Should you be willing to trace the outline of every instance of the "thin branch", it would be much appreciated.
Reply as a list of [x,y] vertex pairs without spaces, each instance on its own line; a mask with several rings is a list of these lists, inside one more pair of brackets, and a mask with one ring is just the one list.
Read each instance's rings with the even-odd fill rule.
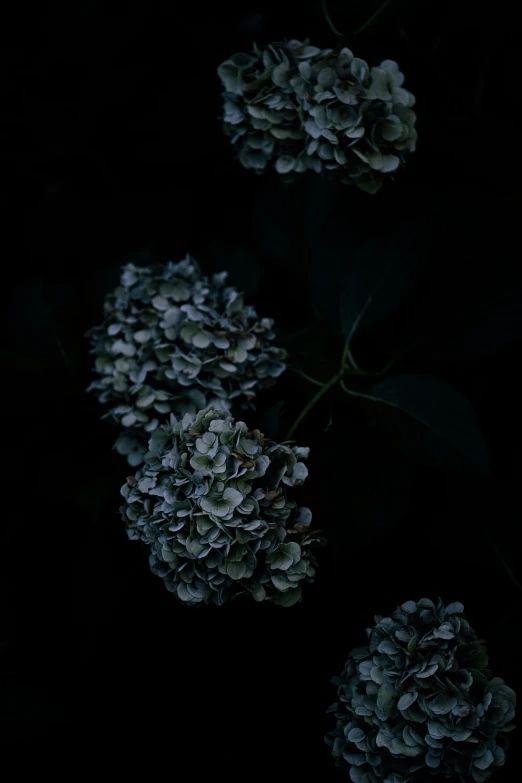
[[493,546],[494,551],[499,560],[503,566],[508,576],[520,591],[522,591],[522,584],[517,580],[512,571],[510,567],[504,559],[497,548]]
[[393,0],[385,0],[381,5],[364,24],[360,27],[351,32],[353,35],[357,34],[363,31],[373,23],[380,14]]
[[307,374],[301,370],[291,365],[288,365],[288,369],[289,369],[305,379],[311,383],[323,388],[324,382],[315,379]]
[[347,366],[352,369],[357,373],[361,372],[360,369],[355,361],[351,352],[350,343],[350,335],[345,341],[343,353],[341,363],[341,371],[344,372]]
[[343,37],[343,34],[336,29],[330,17],[327,9],[326,0],[322,0],[322,4],[323,12],[325,20],[334,34],[340,37]]
[[376,377],[379,377],[385,374],[392,367],[395,362],[395,358],[392,358],[381,370],[375,371],[371,371],[364,374],[370,374]]
[[63,347],[63,345],[57,333],[56,332],[55,338],[59,351],[64,361],[64,362],[68,369],[71,369],[70,363],[66,352]]
[[395,362],[395,358],[392,358],[384,367],[379,370],[362,370],[357,364],[352,354],[348,338],[345,343],[341,363],[341,371],[344,375],[345,371],[350,374],[371,377],[379,377],[383,375],[392,367]]
[[353,390],[346,386],[345,382],[341,378],[340,383],[342,388],[345,392],[351,396],[362,397],[360,398],[370,399],[376,401],[382,401],[369,395],[359,392]]
[[485,527],[483,527],[483,532],[486,540],[489,544],[493,550],[496,556],[504,568],[507,574],[510,579],[521,592],[522,590],[522,585],[516,578],[513,572],[510,567],[501,554],[499,550],[492,540]]
[[334,386],[340,381],[342,377],[341,373],[338,373],[330,379],[327,383],[323,384],[321,389],[315,394],[305,406],[286,435],[284,439],[286,441],[291,439],[293,435],[310,411],[321,398]]
[[333,415],[332,410],[332,406],[330,403],[330,410],[329,419],[328,421],[325,429],[324,432],[325,433],[330,429],[333,423]]

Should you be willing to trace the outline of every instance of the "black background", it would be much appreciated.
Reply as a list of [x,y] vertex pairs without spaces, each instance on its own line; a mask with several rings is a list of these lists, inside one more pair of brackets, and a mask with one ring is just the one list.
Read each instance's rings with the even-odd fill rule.
[[[522,579],[518,534],[521,413],[519,400],[520,312],[518,65],[510,6],[394,0],[365,32],[351,35],[378,7],[378,1],[330,2],[329,12],[355,54],[371,63],[396,58],[417,101],[419,147],[398,178],[373,197],[349,187],[337,191],[319,254],[303,261],[305,185],[286,186],[242,170],[221,130],[217,65],[231,53],[285,38],[309,38],[318,46],[334,46],[335,37],[324,20],[320,2],[247,4],[102,3],[93,2],[49,3],[6,20],[2,30],[0,152],[9,328],[4,329],[4,504],[2,546],[0,732],[10,745],[45,738],[56,755],[69,735],[87,743],[90,755],[141,748],[150,753],[151,771],[248,779],[342,779],[322,738],[335,720],[324,711],[337,695],[328,678],[340,672],[349,649],[364,643],[366,626],[405,600],[441,596],[445,602],[461,600],[477,633],[487,638],[491,669],[517,689],[522,596],[498,556]],[[120,487],[129,469],[111,447],[116,433],[101,417],[97,401],[85,393],[92,367],[84,332],[100,319],[104,295],[116,284],[121,263],[179,260],[189,251],[208,272],[230,269],[230,282],[246,290],[261,314],[274,317],[294,361],[324,381],[336,371],[342,344],[336,321],[339,273],[363,237],[385,238],[399,227],[406,229],[426,263],[425,286],[385,328],[355,345],[363,366],[381,367],[392,340],[450,312],[467,314],[494,290],[510,300],[507,326],[502,314],[476,334],[471,351],[452,349],[454,334],[448,326],[443,342],[408,357],[398,370],[436,374],[454,384],[473,404],[487,442],[493,478],[419,465],[339,390],[316,407],[296,434],[299,445],[311,445],[310,477],[299,493],[331,544],[320,552],[316,583],[305,588],[304,602],[288,610],[247,602],[193,610],[180,606],[149,571],[146,555],[126,535],[118,512]],[[283,424],[288,427],[315,389],[290,371],[258,401],[260,414],[283,399]],[[496,780],[512,780],[516,766],[513,752]],[[308,184],[320,204],[323,184]]]

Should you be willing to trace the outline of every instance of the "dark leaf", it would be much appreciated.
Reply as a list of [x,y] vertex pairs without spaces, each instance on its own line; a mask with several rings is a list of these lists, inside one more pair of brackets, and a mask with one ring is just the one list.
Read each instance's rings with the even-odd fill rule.
[[12,290],[9,301],[9,315],[12,331],[11,343],[16,350],[17,364],[24,364],[28,368],[39,369],[44,362],[63,363],[69,370],[71,366],[71,358],[65,348],[63,336],[57,326],[57,303],[60,293],[65,301],[73,299],[74,287],[63,284],[48,284],[41,279],[29,278]]
[[414,467],[392,449],[379,435],[378,431],[372,429],[368,434],[363,452],[359,449],[350,467],[346,496],[347,517],[354,534],[354,546],[364,546],[390,529],[405,517],[411,505],[415,480]]
[[327,321],[330,329],[337,334],[343,333],[339,308],[339,292],[344,271],[354,252],[365,239],[363,216],[367,208],[351,197],[345,186],[323,180],[315,175],[309,182],[306,197],[306,254],[309,264],[309,283],[310,295],[317,309]]
[[477,471],[489,474],[487,449],[474,409],[466,398],[450,384],[435,376],[411,374],[396,376],[373,385],[368,396],[374,402],[383,404],[376,412],[384,423],[399,437],[399,441],[419,463],[452,470]]
[[[327,240],[327,234],[333,226],[332,221],[334,214],[346,204],[346,187],[338,183],[330,182],[314,175],[310,175],[307,182],[306,205],[306,229],[310,237],[315,241],[321,233]],[[343,210],[346,214],[346,205]]]
[[227,284],[235,287],[247,296],[252,297],[256,294],[261,278],[261,269],[252,252],[245,246],[230,243],[225,240],[213,238],[201,251],[201,259],[198,258],[205,267],[209,267],[214,272],[228,271]]
[[280,418],[284,404],[284,400],[280,400],[272,407],[263,413],[262,420],[261,430],[268,439],[277,440],[280,433]]
[[269,261],[282,264],[286,267],[291,259],[296,255],[295,236],[296,227],[299,220],[305,221],[298,206],[301,202],[300,193],[300,187],[303,183],[285,186],[278,182],[270,181],[264,181],[258,192],[253,219],[254,228],[262,256]]
[[277,345],[284,348],[288,351],[290,365],[310,375],[319,381],[325,382],[338,371],[340,355],[342,351],[342,342],[332,339],[332,334],[324,322],[311,321],[305,326],[288,331],[282,331],[278,333],[276,339]]
[[433,347],[428,349],[430,358],[463,364],[468,364],[481,359],[493,357],[498,351],[522,339],[522,277],[519,273],[508,279],[497,281],[487,290],[483,291],[481,296],[471,297],[466,307],[462,307],[454,321],[439,337],[431,340]]
[[[518,201],[500,198],[495,203],[483,194],[457,189],[455,193],[446,195],[436,217],[439,229],[430,246],[426,246],[427,263],[425,279],[414,304],[403,320],[401,337],[388,347],[393,355],[415,354],[429,362],[454,363],[460,367],[494,356],[499,351],[522,339],[522,265],[513,262],[513,248],[518,245]],[[488,259],[486,264],[475,263],[478,256]]]
[[355,335],[360,336],[374,327],[398,309],[401,304],[415,288],[423,257],[419,244],[416,240],[418,227],[416,232],[408,222],[402,226],[395,235],[371,238],[355,251],[353,258],[348,262],[341,281],[341,294],[340,303],[342,328],[345,339],[351,341]]
[[[342,185],[325,181],[315,174],[299,176],[295,182],[285,185],[278,181],[267,179],[260,187],[254,213],[254,227],[263,269],[270,278],[276,274],[280,286],[291,287],[295,301],[300,295],[312,300],[330,323],[330,327],[339,332],[337,294],[340,271],[345,262],[346,250],[346,205],[341,210],[340,195],[346,199],[346,188]],[[356,217],[352,217],[350,228],[350,248],[354,247]]]

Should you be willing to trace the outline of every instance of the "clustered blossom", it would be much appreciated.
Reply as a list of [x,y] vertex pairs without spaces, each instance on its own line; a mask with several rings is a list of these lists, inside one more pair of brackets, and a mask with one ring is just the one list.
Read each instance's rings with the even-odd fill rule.
[[287,497],[287,488],[301,485],[309,473],[305,464],[310,449],[268,441],[258,429],[250,431],[244,422],[236,421],[221,410],[207,408],[195,415],[186,413],[180,421],[171,413],[169,424],[161,425],[152,433],[143,467],[123,485],[121,492],[126,502],[120,507],[129,538],[140,540],[150,547],[149,563],[153,573],[163,578],[167,589],[187,604],[213,603],[219,605],[242,594],[251,594],[256,601],[267,600],[279,605],[290,606],[301,600],[301,581],[313,581],[316,562],[309,547],[325,543],[309,527],[312,515],[308,508],[300,507]]
[[337,766],[348,768],[352,783],[403,783],[417,779],[416,772],[447,777],[458,774],[461,781],[470,780],[482,783],[490,777],[495,768],[504,764],[507,741],[505,734],[514,728],[516,696],[513,690],[486,668],[488,661],[486,650],[463,615],[464,608],[460,601],[445,605],[424,598],[418,602],[406,601],[389,617],[375,616],[375,626],[367,629],[368,645],[351,650],[341,676],[331,679],[338,687],[339,700],[328,709],[338,718],[336,728],[324,737],[332,752]]
[[98,393],[99,402],[109,407],[106,416],[125,429],[115,446],[135,466],[141,463],[148,435],[158,427],[162,418],[171,413],[195,412],[209,405],[228,410],[235,400],[240,409],[254,407],[252,401],[257,391],[268,385],[285,370],[286,351],[271,344],[275,336],[273,318],[260,318],[253,306],[245,305],[242,294],[235,288],[226,284],[227,272],[202,277],[199,263],[188,255],[183,261],[142,267],[129,264],[123,267],[120,286],[107,296],[104,305],[104,322],[89,331],[97,378],[88,387]]
[[224,129],[236,148],[241,165],[260,174],[270,165],[289,183],[297,174],[311,170],[347,184],[354,184],[373,194],[381,187],[384,175],[394,172],[404,161],[405,154],[415,150],[417,134],[415,127],[416,116],[411,107],[415,104],[415,97],[403,87],[404,77],[395,61],[384,60],[373,68],[344,47],[338,53],[331,49],[322,49],[294,39],[286,42],[274,42],[263,51],[253,44],[253,54],[237,53],[218,66],[218,74],[224,86]]

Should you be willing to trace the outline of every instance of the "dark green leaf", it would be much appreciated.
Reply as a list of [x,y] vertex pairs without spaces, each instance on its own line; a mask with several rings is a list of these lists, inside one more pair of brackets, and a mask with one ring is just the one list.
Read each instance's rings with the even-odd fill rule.
[[350,465],[346,487],[346,505],[347,515],[354,534],[354,545],[358,548],[366,545],[380,535],[384,534],[405,517],[411,505],[415,482],[414,467],[392,449],[373,427],[367,434],[367,441],[363,447],[359,447]]
[[391,314],[395,312],[416,286],[423,256],[416,240],[417,233],[408,222],[395,235],[372,238],[366,241],[355,253],[352,259],[347,265],[341,281],[341,294],[340,303],[342,328],[345,339],[352,340],[355,335],[359,336],[370,330]]
[[467,364],[480,359],[492,357],[500,350],[517,341],[522,340],[522,277],[520,273],[492,286],[489,290],[482,293],[482,298],[468,300],[467,306],[461,308],[452,328],[447,328],[441,336],[432,339],[432,349],[428,348],[430,358]]
[[264,181],[258,191],[253,218],[255,231],[263,257],[286,266],[295,255],[296,251],[294,239],[295,225],[300,216],[296,210],[296,189],[293,185],[285,186],[278,183]]
[[317,380],[325,382],[338,371],[339,359],[342,349],[342,343],[332,339],[332,333],[324,323],[314,321],[305,326],[288,331],[282,331],[278,333],[276,339],[277,345],[286,349],[290,355],[289,363],[298,370],[303,371]]
[[[513,262],[513,247],[518,246],[518,201],[514,199],[493,199],[470,188],[459,188],[443,196],[434,219],[439,229],[426,249],[427,261],[425,279],[411,308],[402,320],[400,331],[403,335],[387,346],[392,355],[415,354],[433,366],[435,362],[458,364],[459,368],[490,357],[522,338],[522,265]],[[487,258],[486,264],[476,264],[477,257]]]
[[309,263],[309,285],[310,295],[318,311],[328,323],[329,328],[337,334],[342,334],[342,329],[339,307],[339,296],[340,284],[345,268],[355,250],[365,238],[363,218],[367,208],[351,197],[346,186],[334,184],[315,176],[309,182],[307,196],[306,231],[306,253]]
[[368,398],[383,405],[376,411],[383,421],[397,434],[402,445],[421,463],[451,470],[477,471],[489,474],[487,448],[474,409],[466,398],[450,384],[435,376],[411,374],[396,376],[372,385]]
[[280,424],[280,418],[284,404],[284,400],[280,400],[262,415],[262,424],[261,429],[266,437],[273,440],[277,440],[279,436]]
[[[330,327],[339,332],[337,294],[340,269],[345,265],[346,247],[346,206],[338,204],[340,194],[346,198],[346,187],[338,183],[328,182],[311,173],[298,178],[295,182],[287,185],[268,179],[264,180],[259,189],[253,217],[258,250],[265,275],[268,279],[272,299],[274,295],[273,280],[275,276],[290,306],[294,304],[302,310],[304,296],[306,305],[311,299],[319,310],[330,321]],[[350,228],[350,248],[354,247],[356,218],[352,217]],[[285,290],[290,285],[293,295],[289,300]]]
[[247,246],[231,242],[224,239],[212,237],[212,241],[201,249],[201,261],[214,272],[228,271],[227,284],[235,287],[247,296],[252,297],[256,294],[261,278],[261,269],[252,252]]

